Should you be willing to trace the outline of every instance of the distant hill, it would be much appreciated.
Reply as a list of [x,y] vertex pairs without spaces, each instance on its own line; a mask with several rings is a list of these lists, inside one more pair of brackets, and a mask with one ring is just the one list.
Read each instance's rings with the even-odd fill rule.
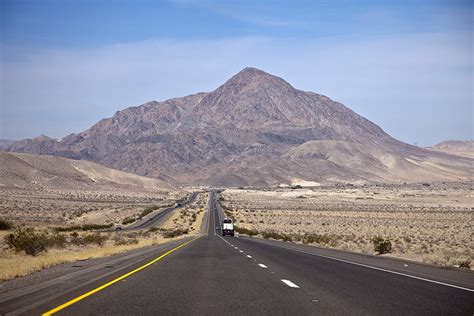
[[182,185],[245,186],[264,186],[295,183],[374,182],[462,181],[472,179],[473,158],[453,155],[442,151],[420,148],[395,140],[378,126],[343,105],[317,93],[298,90],[282,79],[255,68],[245,68],[214,91],[159,102],[153,101],[117,112],[113,117],[101,120],[86,131],[64,137],[60,141],[45,137],[17,142],[8,147],[8,151],[52,155],[97,162],[124,171],[157,178]]
[[16,142],[14,140],[0,139],[0,150],[7,148],[7,147],[12,145],[12,144]]
[[427,148],[431,149],[436,150],[452,154],[469,157],[474,158],[474,140],[459,141],[461,140],[447,140],[449,141],[444,141],[435,145]]
[[178,190],[167,183],[160,180],[139,176],[108,168],[88,161],[81,161],[51,156],[19,153],[9,153],[0,151],[0,186],[7,187],[35,189],[64,190],[97,190],[98,192],[111,191],[144,192],[149,191],[166,193]]

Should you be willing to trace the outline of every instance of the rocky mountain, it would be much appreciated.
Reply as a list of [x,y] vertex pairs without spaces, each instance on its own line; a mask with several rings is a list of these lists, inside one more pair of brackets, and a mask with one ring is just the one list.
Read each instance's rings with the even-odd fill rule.
[[2,148],[6,148],[8,147],[15,143],[15,141],[6,139],[0,139],[0,150],[4,149]]
[[104,192],[105,191],[115,192],[123,190],[129,193],[134,191],[141,192],[150,191],[164,193],[178,191],[177,189],[161,180],[143,177],[108,168],[92,162],[75,160],[52,156],[15,153],[0,152],[0,187],[21,188],[43,190],[88,190]]
[[89,129],[78,134],[71,134],[58,141],[47,137],[17,142],[8,147],[8,151],[55,155],[69,158],[89,160],[132,173],[158,178],[182,185],[240,186],[244,185],[263,186],[304,182],[318,183],[339,182],[448,181],[469,180],[472,176],[472,159],[453,155],[443,152],[415,147],[394,139],[375,124],[355,113],[345,106],[325,96],[295,89],[283,79],[254,68],[245,68],[214,91],[159,102],[153,101],[117,112],[113,117],[101,120]]

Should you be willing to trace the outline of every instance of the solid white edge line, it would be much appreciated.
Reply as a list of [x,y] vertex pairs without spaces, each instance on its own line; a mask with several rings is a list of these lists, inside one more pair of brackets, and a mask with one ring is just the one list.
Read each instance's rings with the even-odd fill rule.
[[299,288],[299,286],[289,280],[283,279],[280,280],[288,286],[294,288]]
[[268,268],[266,265],[259,263],[261,264],[257,264],[262,268],[266,268],[264,269]]
[[412,275],[385,269],[363,264],[350,261],[329,256],[322,255],[309,252],[297,249],[293,249],[289,247],[280,246],[254,240],[255,241],[260,243],[290,250],[320,257],[346,263],[363,267],[380,271],[394,274],[411,278],[428,282],[432,283],[446,286],[463,290],[471,292],[474,292],[474,289],[467,288],[451,284],[424,278]]

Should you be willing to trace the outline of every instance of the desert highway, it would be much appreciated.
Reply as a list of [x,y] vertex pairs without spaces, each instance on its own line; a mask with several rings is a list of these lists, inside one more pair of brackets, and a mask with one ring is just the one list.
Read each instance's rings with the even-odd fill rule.
[[[474,275],[470,272],[420,265],[382,258],[322,250],[312,247],[240,237],[221,237],[216,229],[223,217],[214,196],[210,201],[203,235],[178,241],[149,250],[134,261],[132,265],[107,274],[105,268],[96,270],[93,276],[83,275],[79,278],[75,287],[65,279],[54,286],[41,292],[42,298],[34,299],[36,292],[2,301],[0,296],[0,311],[7,314],[50,315],[217,315],[221,314],[240,315],[324,315],[328,314],[349,315],[472,315],[474,311]],[[90,281],[81,287],[80,282],[85,279]],[[62,289],[58,295],[56,287]]]
[[164,209],[157,212],[154,212],[146,216],[141,220],[127,227],[125,227],[121,230],[127,231],[140,230],[156,226],[165,221],[168,215],[170,215],[173,210],[183,207],[194,202],[199,192],[193,192],[187,197],[185,201],[181,202],[179,207],[174,206],[168,207]]

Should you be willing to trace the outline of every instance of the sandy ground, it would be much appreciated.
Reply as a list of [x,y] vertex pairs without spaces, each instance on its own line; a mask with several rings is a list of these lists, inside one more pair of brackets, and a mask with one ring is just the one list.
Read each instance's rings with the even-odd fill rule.
[[4,219],[12,222],[16,225],[22,224],[38,226],[48,226],[93,223],[97,224],[120,223],[124,218],[140,214],[146,207],[171,205],[178,199],[184,196],[184,192],[166,195],[160,192],[113,192],[76,190],[72,191],[43,191],[0,187],[0,219]]
[[174,229],[188,229],[190,234],[198,234],[201,227],[209,195],[208,193],[204,193],[199,195],[198,200],[194,203],[190,205],[176,211],[168,219],[161,227],[165,229],[173,230]]
[[474,194],[472,182],[451,184],[374,186],[360,187],[321,187],[309,189],[277,189],[265,191],[255,190],[227,190],[222,193],[223,200],[221,204],[237,221],[237,226],[260,231],[273,231],[298,236],[311,233],[329,236],[331,241],[318,245],[346,250],[373,254],[374,250],[371,238],[378,236],[391,240],[393,252],[386,255],[424,262],[456,267],[462,261],[473,260],[474,252]]

